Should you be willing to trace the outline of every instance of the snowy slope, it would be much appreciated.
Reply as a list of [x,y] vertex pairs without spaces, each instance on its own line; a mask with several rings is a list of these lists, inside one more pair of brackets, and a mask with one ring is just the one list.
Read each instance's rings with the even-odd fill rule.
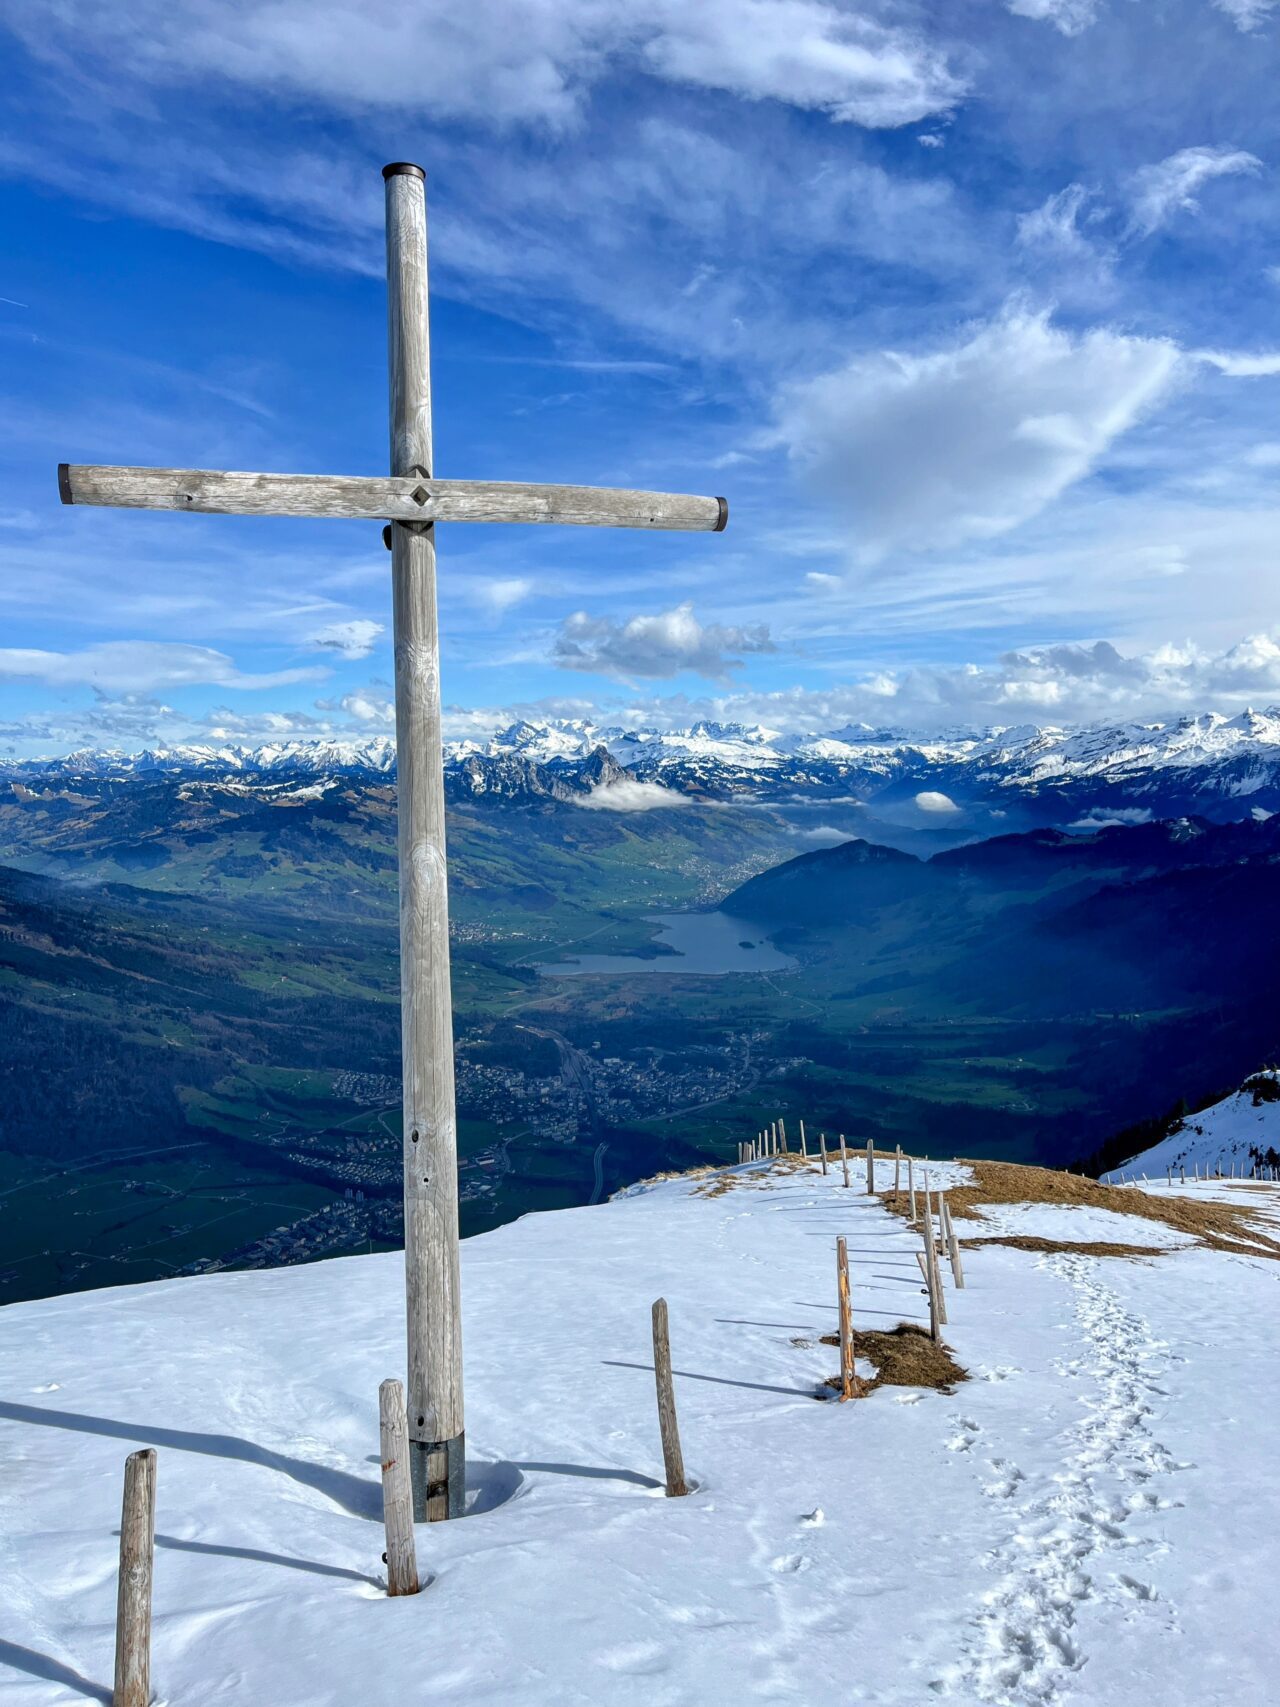
[[[850,1238],[855,1325],[923,1319],[913,1235],[875,1199],[813,1173],[783,1175],[760,1165],[711,1198],[690,1178],[639,1189],[599,1207],[529,1217],[464,1244],[468,1433],[475,1515],[418,1531],[419,1566],[434,1579],[420,1597],[391,1601],[381,1591],[376,1388],[402,1362],[401,1263],[394,1255],[175,1281],[16,1305],[0,1312],[3,1363],[0,1702],[28,1707],[102,1699],[110,1684],[121,1466],[143,1441],[159,1447],[154,1688],[159,1702],[300,1707],[402,1707],[405,1702],[606,1707],[863,1700],[903,1707],[925,1702],[1256,1707],[1274,1698],[1275,1646],[1261,1589],[1280,1567],[1280,1499],[1266,1470],[1277,1398],[1273,1263],[1186,1248],[1143,1263],[990,1247],[967,1254],[968,1289],[950,1293],[948,1341],[974,1377],[951,1394],[884,1387],[859,1403],[814,1402],[814,1385],[836,1368],[836,1352],[815,1342],[835,1328],[833,1238]],[[668,1297],[685,1461],[699,1488],[685,1501],[664,1498],[650,1363],[649,1304]],[[1056,1238],[1097,1237],[1073,1210],[1042,1207],[1023,1213],[1022,1226]],[[1127,1236],[1149,1244],[1161,1229],[1109,1214]]]
[[1271,1070],[1254,1075],[1239,1091],[1195,1115],[1189,1116],[1175,1132],[1105,1177],[1114,1181],[1147,1175],[1153,1179],[1166,1175],[1166,1170],[1216,1171],[1248,1173],[1258,1155],[1280,1150],[1280,1100],[1265,1100],[1266,1087],[1280,1084],[1280,1073]]

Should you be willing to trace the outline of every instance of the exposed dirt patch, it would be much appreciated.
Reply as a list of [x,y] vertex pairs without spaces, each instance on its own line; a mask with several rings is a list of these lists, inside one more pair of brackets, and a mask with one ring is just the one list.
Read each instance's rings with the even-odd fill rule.
[[1008,1235],[970,1238],[960,1241],[962,1248],[973,1249],[988,1246],[1002,1246],[1033,1252],[1051,1254],[1069,1254],[1124,1258],[1161,1257],[1172,1247],[1160,1246],[1145,1246],[1116,1242],[1075,1242],[1028,1235]]
[[[958,1383],[969,1379],[968,1372],[956,1362],[949,1348],[944,1344],[934,1342],[926,1330],[905,1322],[891,1331],[868,1330],[855,1332],[855,1354],[875,1365],[876,1373],[870,1380],[860,1380],[859,1385],[864,1394],[886,1385],[928,1388],[950,1393]],[[839,1335],[823,1335],[819,1342],[825,1345],[839,1345]],[[841,1383],[838,1375],[826,1379],[824,1385],[839,1391]]]

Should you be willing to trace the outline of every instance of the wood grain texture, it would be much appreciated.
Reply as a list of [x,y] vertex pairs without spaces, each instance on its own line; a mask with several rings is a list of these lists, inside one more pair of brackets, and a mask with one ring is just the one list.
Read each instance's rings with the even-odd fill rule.
[[148,1707],[150,1700],[150,1658],[157,1457],[154,1448],[132,1453],[126,1460],[120,1538],[114,1685],[111,1707]]
[[838,1237],[836,1243],[840,1354],[841,1399],[847,1400],[855,1397],[853,1333],[852,1329],[849,1273],[846,1238]]
[[[374,477],[64,464],[63,489],[75,505],[140,508],[178,512],[414,522],[555,524],[679,531],[719,531],[727,511],[724,500],[712,497],[536,483],[435,480],[414,470],[430,468],[429,454],[401,461],[401,473]],[[430,447],[429,425],[424,435],[419,417],[418,442]],[[415,345],[401,329],[401,347],[414,354]]]
[[924,1275],[928,1297],[931,1339],[936,1343],[941,1340],[941,1315],[939,1307],[939,1289],[936,1282],[929,1235],[926,1229],[922,1229],[923,1251],[917,1255]]
[[657,1404],[666,1478],[666,1490],[669,1497],[681,1497],[689,1492],[684,1470],[675,1405],[669,1334],[668,1308],[665,1299],[659,1299],[652,1305],[652,1328]]
[[389,1596],[415,1595],[419,1590],[413,1522],[407,1419],[404,1389],[400,1380],[387,1379],[379,1387],[380,1449],[384,1521]]
[[[435,548],[433,530],[413,531],[398,525],[392,529],[392,579],[397,751],[402,1027],[404,1200],[408,1358],[407,1414],[409,1437],[418,1449],[455,1440],[464,1431],[458,1223],[455,1089],[450,977]],[[426,213],[422,179],[398,174],[387,180],[388,350],[392,473],[429,475],[432,457],[427,299]],[[443,1452],[431,1452],[428,1475],[415,1482],[415,1517],[434,1521],[450,1515]]]

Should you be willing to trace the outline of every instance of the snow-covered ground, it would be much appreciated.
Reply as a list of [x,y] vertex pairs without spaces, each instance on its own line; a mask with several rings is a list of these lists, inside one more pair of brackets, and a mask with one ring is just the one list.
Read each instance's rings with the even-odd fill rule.
[[1114,1184],[1147,1176],[1152,1181],[1167,1177],[1169,1169],[1178,1180],[1180,1170],[1231,1173],[1233,1166],[1238,1176],[1250,1172],[1255,1154],[1265,1155],[1272,1150],[1280,1152],[1280,1101],[1260,1100],[1253,1087],[1269,1082],[1273,1087],[1280,1075],[1272,1069],[1253,1075],[1240,1090],[1199,1113],[1189,1116],[1174,1133],[1103,1178]]
[[[404,1702],[602,1707],[863,1701],[910,1707],[927,1702],[1258,1707],[1276,1697],[1277,1650],[1267,1596],[1280,1568],[1280,1499],[1269,1471],[1280,1388],[1273,1329],[1280,1264],[1189,1247],[1143,1262],[987,1247],[966,1252],[967,1289],[948,1292],[948,1342],[973,1377],[952,1394],[887,1387],[848,1405],[813,1398],[838,1356],[817,1339],[835,1328],[834,1239],[849,1238],[856,1327],[925,1319],[913,1234],[861,1186],[756,1165],[716,1197],[696,1178],[665,1181],[592,1208],[529,1217],[464,1244],[468,1436],[475,1515],[417,1531],[423,1594],[394,1601],[383,1594],[376,1386],[402,1365],[401,1263],[397,1256],[358,1257],[272,1272],[213,1275],[22,1304],[2,1310],[0,1702],[17,1707],[107,1699],[111,1677],[118,1516],[124,1455],[146,1442],[159,1448],[153,1684],[170,1707],[403,1707]],[[648,1306],[667,1296],[690,1498],[664,1498],[653,1390]],[[1166,1242],[1161,1226],[1105,1211],[1000,1206],[992,1220],[1055,1239]],[[1211,1189],[1274,1210],[1280,1191],[1224,1186]]]

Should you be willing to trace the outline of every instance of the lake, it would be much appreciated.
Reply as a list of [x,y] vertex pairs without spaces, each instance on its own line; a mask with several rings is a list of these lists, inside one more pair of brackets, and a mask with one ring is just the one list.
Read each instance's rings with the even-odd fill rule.
[[790,970],[796,966],[794,958],[776,949],[758,927],[720,912],[654,915],[647,922],[660,926],[653,945],[664,952],[651,956],[615,954],[587,954],[557,963],[538,966],[541,974],[550,978],[606,974],[719,975]]

